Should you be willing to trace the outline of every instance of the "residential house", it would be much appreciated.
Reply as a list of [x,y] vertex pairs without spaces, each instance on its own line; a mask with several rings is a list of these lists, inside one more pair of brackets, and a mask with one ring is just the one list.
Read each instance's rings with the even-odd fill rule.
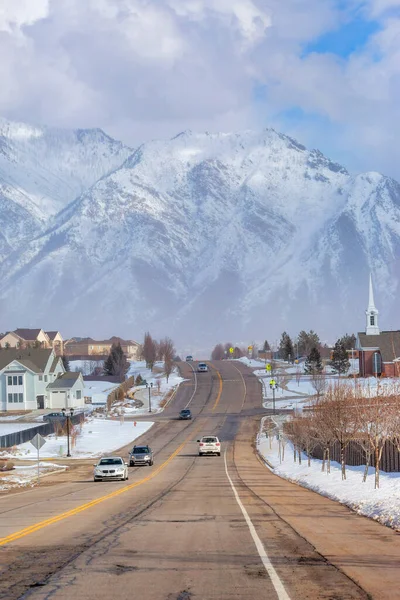
[[363,377],[373,376],[398,377],[400,374],[400,331],[380,331],[378,321],[379,312],[375,305],[372,282],[372,278],[370,276],[369,293],[369,300],[368,307],[366,311],[366,331],[358,333],[356,347],[358,352],[359,364],[359,374]]
[[56,355],[61,356],[64,352],[64,341],[59,331],[47,331],[45,332],[49,339],[50,345],[55,351]]
[[[26,411],[41,408],[62,408],[61,404],[62,400],[65,407],[80,407],[84,405],[84,382],[80,374],[66,373],[61,358],[56,355],[54,349],[30,348],[24,349],[12,348],[2,349],[0,351],[0,411]],[[75,379],[73,386],[66,384],[66,379]]]
[[73,356],[80,357],[94,358],[99,357],[106,357],[110,352],[112,345],[120,343],[123,351],[130,360],[136,360],[139,353],[140,344],[132,340],[124,340],[121,338],[114,336],[107,340],[98,341],[91,338],[85,338],[79,339],[73,338],[65,342],[64,347],[65,354],[69,357]]
[[69,408],[76,408],[84,405],[84,381],[81,372],[66,372],[61,374],[52,382],[47,387],[47,394],[49,407],[56,409]]
[[50,348],[51,346],[50,340],[47,334],[41,329],[36,329],[20,328],[5,334],[0,340],[1,348],[22,348],[31,345],[39,345],[43,348]]

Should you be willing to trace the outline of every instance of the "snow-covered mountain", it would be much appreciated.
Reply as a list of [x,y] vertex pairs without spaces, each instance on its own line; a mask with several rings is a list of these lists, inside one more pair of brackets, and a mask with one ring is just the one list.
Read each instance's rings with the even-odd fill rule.
[[[310,151],[290,138],[269,129],[258,133],[216,134],[183,133],[169,141],[147,143],[132,153],[120,167],[100,179],[56,215],[45,233],[5,258],[0,268],[0,297],[3,328],[34,322],[70,333],[101,335],[115,333],[140,336],[148,327],[157,335],[168,333],[180,342],[195,338],[204,343],[226,338],[254,339],[266,337],[273,341],[284,328],[293,333],[308,326],[319,330],[324,337],[363,327],[369,270],[375,274],[377,300],[382,299],[381,316],[390,315],[397,289],[400,230],[400,185],[376,172],[353,177],[343,167],[326,159],[319,151]],[[92,139],[95,155],[99,149]],[[387,326],[399,326],[387,320]]]
[[114,140],[98,129],[92,130],[68,130],[35,127],[22,123],[11,122],[0,118],[0,259],[24,241],[44,230],[50,219],[102,177],[121,165],[133,151],[119,142]]

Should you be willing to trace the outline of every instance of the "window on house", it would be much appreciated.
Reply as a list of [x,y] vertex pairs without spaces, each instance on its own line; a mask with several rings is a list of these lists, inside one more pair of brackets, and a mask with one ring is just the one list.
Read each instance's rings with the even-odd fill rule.
[[13,376],[13,385],[16,386],[17,384],[18,379],[17,376]]
[[44,377],[44,381],[47,382],[48,378],[46,374]]
[[19,395],[18,393],[14,393],[13,396],[13,400],[15,403],[18,402],[18,395]]
[[41,375],[39,375],[39,381],[43,381],[43,376]]
[[76,393],[76,399],[81,399],[82,396],[81,395],[82,391],[81,393],[81,390],[77,390]]
[[8,395],[8,402],[11,403],[13,402],[13,395],[14,394],[10,393]]
[[23,384],[23,378],[22,376],[18,376],[18,385],[22,386]]
[[8,376],[8,385],[11,386],[12,384],[12,376]]
[[18,394],[18,399],[19,403],[22,403],[23,401],[23,394],[21,393]]
[[375,325],[375,318],[372,314],[372,316],[370,316],[370,325],[373,326]]

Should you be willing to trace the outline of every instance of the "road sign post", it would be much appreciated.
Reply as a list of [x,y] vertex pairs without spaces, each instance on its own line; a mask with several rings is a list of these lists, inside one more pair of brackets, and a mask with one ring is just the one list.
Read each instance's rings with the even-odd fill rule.
[[38,485],[40,482],[40,449],[46,442],[46,441],[40,434],[36,434],[32,440],[30,441],[33,446],[37,449],[37,473]]
[[231,357],[232,357],[234,352],[234,348],[232,346],[229,350]]

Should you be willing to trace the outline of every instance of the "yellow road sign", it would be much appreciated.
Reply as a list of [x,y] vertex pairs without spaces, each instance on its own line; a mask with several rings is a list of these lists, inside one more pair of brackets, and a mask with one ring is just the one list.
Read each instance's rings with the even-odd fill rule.
[[232,346],[229,350],[229,351],[232,355],[234,353],[234,349]]
[[272,385],[272,386],[276,384],[275,380],[273,379],[270,380],[270,385]]
[[248,349],[250,352],[253,348],[254,347],[250,345],[249,347],[248,345]]
[[267,363],[265,369],[266,367],[266,371],[271,371],[271,364]]

